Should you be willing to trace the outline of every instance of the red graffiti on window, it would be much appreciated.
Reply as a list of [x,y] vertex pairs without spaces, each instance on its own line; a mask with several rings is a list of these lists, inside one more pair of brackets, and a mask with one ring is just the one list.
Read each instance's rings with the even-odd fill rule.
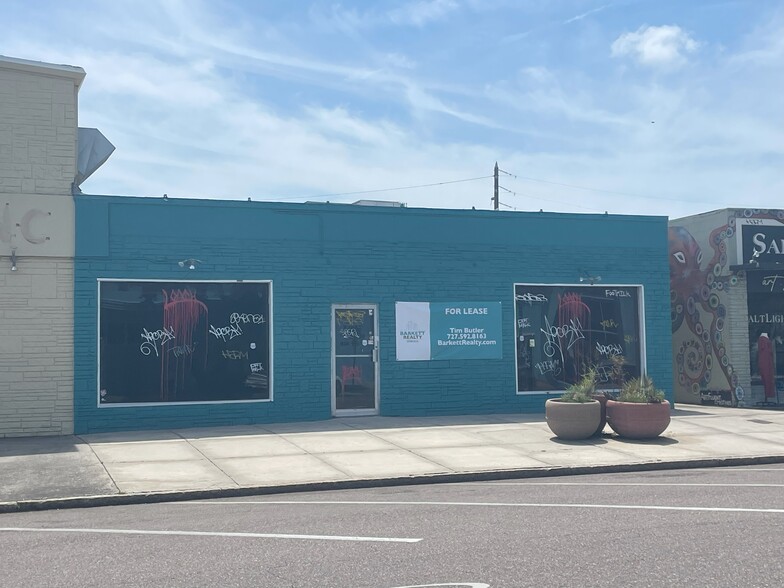
[[565,358],[564,373],[576,381],[589,366],[591,361],[591,345],[590,336],[585,336],[590,333],[591,317],[591,310],[582,300],[580,295],[576,293],[567,293],[559,297],[558,320],[558,325],[569,325],[580,332],[580,337],[575,339],[574,344],[568,348],[568,354]]
[[197,299],[195,292],[187,289],[164,291],[163,320],[164,329],[171,329],[175,335],[174,339],[162,345],[161,359],[162,363],[161,378],[161,401],[173,401],[186,385],[186,377],[191,371],[195,346],[194,336],[197,329],[203,328],[205,333],[200,342],[199,356],[203,357],[206,368],[207,348],[208,310],[206,305]]
[[351,366],[344,365],[342,368],[342,382],[344,386],[348,383],[348,380],[352,380],[351,384],[361,384],[362,380],[362,372],[360,366]]

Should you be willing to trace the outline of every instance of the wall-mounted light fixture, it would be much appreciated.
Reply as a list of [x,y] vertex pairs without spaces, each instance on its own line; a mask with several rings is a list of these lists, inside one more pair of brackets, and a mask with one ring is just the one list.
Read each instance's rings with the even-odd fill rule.
[[202,261],[197,259],[191,258],[185,260],[179,261],[178,264],[181,267],[186,267],[190,270],[195,270]]
[[594,276],[583,270],[581,270],[581,274],[579,277],[579,282],[582,283],[587,282],[591,285],[595,285],[596,283],[601,281],[601,276]]
[[17,271],[17,263],[16,248],[12,248],[11,253],[10,260],[11,258],[11,271]]

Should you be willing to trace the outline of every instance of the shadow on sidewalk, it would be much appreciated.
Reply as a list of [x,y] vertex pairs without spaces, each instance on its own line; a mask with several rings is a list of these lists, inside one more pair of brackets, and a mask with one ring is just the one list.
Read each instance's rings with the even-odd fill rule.
[[175,429],[168,431],[142,431],[94,434],[81,436],[90,443],[177,439],[181,438],[192,439],[310,433],[344,432],[368,430],[434,428],[456,426],[475,426],[492,425],[497,426],[527,424],[543,424],[545,420],[544,414],[519,414],[457,415],[447,415],[427,417],[389,416],[354,416],[338,417],[325,420],[241,425],[218,427]]
[[68,453],[78,452],[77,445],[84,445],[81,440],[73,436],[50,436],[46,437],[24,437],[4,438],[0,439],[0,457],[6,457],[39,455]]

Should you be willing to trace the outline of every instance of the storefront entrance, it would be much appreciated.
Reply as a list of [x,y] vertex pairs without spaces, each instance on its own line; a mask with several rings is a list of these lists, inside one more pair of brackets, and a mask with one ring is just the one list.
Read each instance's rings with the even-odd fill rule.
[[332,305],[332,407],[334,416],[365,415],[378,414],[379,381],[378,374],[378,315],[376,306],[369,304],[355,304],[351,305]]

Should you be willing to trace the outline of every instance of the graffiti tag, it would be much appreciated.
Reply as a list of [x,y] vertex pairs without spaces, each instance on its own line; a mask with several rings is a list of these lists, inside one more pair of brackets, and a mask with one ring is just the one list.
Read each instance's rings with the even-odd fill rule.
[[544,353],[549,357],[554,357],[557,352],[559,355],[562,366],[564,362],[564,351],[569,349],[580,340],[585,338],[582,329],[581,321],[577,318],[570,319],[568,324],[557,326],[551,326],[547,317],[545,317],[545,327],[539,330],[546,335],[546,341],[543,347]]
[[543,375],[547,373],[552,373],[555,375],[561,374],[561,364],[559,360],[555,359],[553,360],[547,360],[540,362],[536,363],[535,366],[539,371],[540,375]]
[[547,302],[548,298],[542,294],[534,294],[529,292],[527,293],[515,295],[515,299],[519,301],[532,303],[533,302]]
[[610,344],[604,345],[598,342],[596,344],[596,348],[599,354],[603,356],[608,356],[623,355],[623,347],[619,344]]
[[224,342],[230,340],[243,334],[241,328],[237,325],[231,325],[223,327],[216,327],[211,324],[208,332]]
[[159,347],[171,340],[175,339],[175,333],[173,327],[170,327],[150,332],[145,327],[140,335],[143,340],[142,344],[140,346],[140,350],[143,355],[148,356],[154,352],[157,358],[159,355]]
[[345,325],[349,326],[360,325],[365,321],[365,311],[340,310],[336,310],[336,318],[339,325]]
[[260,314],[232,313],[230,317],[229,323],[234,325],[243,324],[263,324],[265,321],[264,316]]
[[196,344],[194,343],[190,345],[186,344],[180,346],[172,347],[167,350],[169,353],[173,354],[175,358],[179,358],[185,356],[193,354]]

